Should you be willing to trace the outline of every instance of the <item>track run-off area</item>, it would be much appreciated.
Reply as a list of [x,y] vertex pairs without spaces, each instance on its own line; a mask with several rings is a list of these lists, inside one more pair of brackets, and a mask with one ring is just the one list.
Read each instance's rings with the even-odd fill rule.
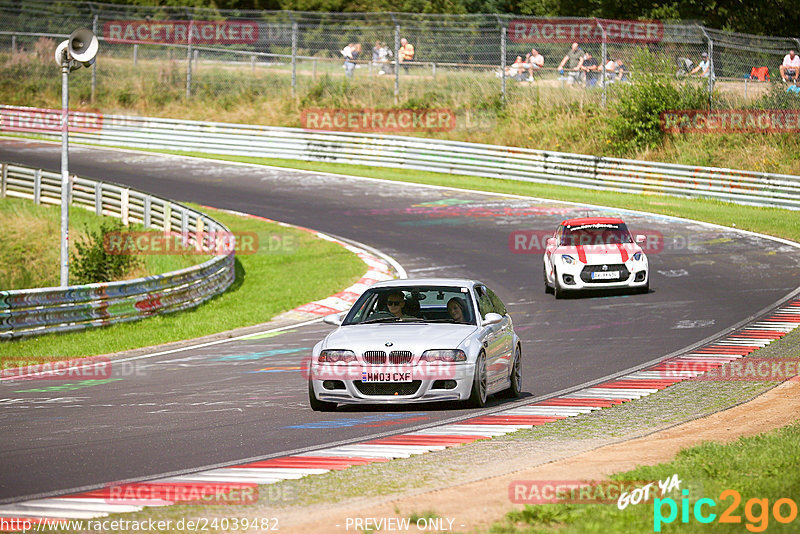
[[[600,380],[697,345],[783,302],[796,288],[800,249],[784,242],[725,228],[663,216],[519,197],[183,157],[73,146],[70,150],[70,173],[117,183],[174,199],[267,217],[368,245],[394,258],[412,277],[457,277],[479,279],[494,289],[507,305],[523,345],[524,394],[530,400]],[[415,405],[396,407],[343,406],[333,413],[317,413],[309,409],[305,376],[299,369],[313,346],[333,328],[317,321],[246,339],[184,349],[137,359],[134,372],[103,383],[65,385],[54,381],[0,381],[0,417],[4,430],[0,442],[0,502],[5,503],[101,487],[112,482],[153,479],[256,459],[264,459],[397,433],[484,413],[450,405]],[[622,215],[633,233],[661,236],[661,245],[649,251],[651,290],[648,294],[608,293],[558,300],[544,293],[541,249],[535,243],[565,218],[595,215]],[[0,139],[0,160],[58,171],[60,153],[57,144]],[[486,411],[513,404],[509,400],[492,399]],[[268,300],[270,295],[251,295],[247,298]]]

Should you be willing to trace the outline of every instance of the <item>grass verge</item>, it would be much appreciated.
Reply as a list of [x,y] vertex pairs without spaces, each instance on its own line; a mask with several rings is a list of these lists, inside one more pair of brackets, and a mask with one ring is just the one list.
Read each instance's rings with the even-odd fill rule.
[[[800,438],[800,422],[786,427],[724,445],[710,442],[682,450],[673,461],[639,468],[614,475],[613,480],[643,481],[666,480],[678,473],[682,488],[689,486],[688,504],[682,504],[683,496],[677,491],[664,497],[663,501],[628,506],[621,511],[615,504],[578,505],[561,503],[542,505],[526,505],[523,510],[510,512],[503,523],[496,524],[488,531],[493,534],[513,534],[551,532],[556,528],[563,533],[648,532],[672,532],[689,528],[692,532],[712,528],[716,532],[743,532],[743,527],[752,532],[770,531],[797,532],[796,499],[800,492],[800,472],[795,468],[800,462],[800,449],[796,446]],[[776,521],[774,506],[777,500],[791,498],[795,504],[795,519],[787,524]],[[716,515],[706,526],[695,516],[695,505],[700,498],[711,499],[715,504],[706,504],[700,509],[705,516]],[[791,515],[790,504],[784,502],[779,513],[785,518]],[[721,523],[721,515],[726,509],[736,523]],[[667,521],[671,514],[669,499],[674,501],[676,516]],[[722,493],[732,488],[740,497],[739,501],[733,494]],[[685,505],[687,516],[681,515]]]
[[[28,199],[0,198],[0,243],[0,289],[7,290],[58,286],[60,282],[59,273],[60,251],[60,210],[59,206],[37,205]],[[148,255],[142,257],[138,266],[122,279],[129,279],[163,273],[184,268],[205,261],[209,257],[182,255]],[[99,230],[103,222],[110,220],[85,209],[74,207],[69,209],[70,223],[70,238],[73,243],[82,241],[88,233]],[[141,226],[133,225],[129,230],[142,230]]]
[[[0,343],[0,361],[23,356],[28,361],[53,361],[67,358],[109,353],[192,338],[265,322],[278,314],[310,301],[328,296],[355,282],[364,272],[365,266],[358,258],[339,245],[319,239],[307,232],[256,219],[236,216],[216,210],[193,205],[197,209],[208,213],[230,228],[232,232],[255,232],[261,245],[256,254],[236,255],[236,280],[229,290],[195,309],[151,318],[141,321],[79,332],[44,336]],[[285,246],[271,250],[267,243],[276,235]]]

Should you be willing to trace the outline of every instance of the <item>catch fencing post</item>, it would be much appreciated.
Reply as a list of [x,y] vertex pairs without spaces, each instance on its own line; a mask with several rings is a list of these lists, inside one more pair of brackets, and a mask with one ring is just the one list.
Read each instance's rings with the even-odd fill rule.
[[393,13],[389,13],[395,26],[395,49],[394,68],[395,72],[394,91],[394,103],[396,106],[399,102],[399,70],[400,64],[399,60],[400,42],[400,26]]
[[186,12],[189,18],[189,34],[187,42],[187,55],[186,59],[187,63],[186,88],[185,95],[185,99],[189,100],[191,96],[192,74],[192,43],[193,23],[193,19],[190,11],[187,8]]
[[298,25],[291,12],[289,14],[292,20],[291,52],[291,92],[293,97],[296,96],[296,83],[297,51]]
[[16,53],[16,34],[12,34],[11,49],[11,51],[12,55]]
[[506,58],[507,50],[506,52],[507,27],[497,14],[496,16],[500,29],[501,40],[500,44],[501,56],[501,93],[504,104],[506,100]]
[[607,34],[599,19],[595,19],[596,24],[602,31],[601,64],[602,80],[601,78],[602,86],[602,107],[605,108],[607,96],[606,70],[605,66],[608,60],[607,55]]
[[707,88],[708,94],[708,106],[711,110],[715,74],[714,70],[713,49],[713,41],[702,25],[697,25],[705,37],[708,43],[708,49],[709,71]]
[[138,44],[134,44],[133,47],[133,66],[135,67],[137,66],[138,54]]

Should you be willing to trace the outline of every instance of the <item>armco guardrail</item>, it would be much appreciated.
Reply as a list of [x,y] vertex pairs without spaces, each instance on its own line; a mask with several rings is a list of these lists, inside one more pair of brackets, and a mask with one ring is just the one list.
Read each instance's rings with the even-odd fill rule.
[[[69,137],[74,141],[113,146],[188,151],[216,154],[294,159],[411,169],[554,184],[628,193],[661,194],[708,198],[760,206],[800,209],[800,176],[787,175],[620,159],[510,147],[409,137],[309,130],[168,119],[76,113],[72,122],[79,126]],[[0,105],[0,132],[32,133],[58,137],[58,111]]]
[[[218,255],[201,264],[177,271],[128,281],[71,286],[65,288],[53,287],[22,290],[0,291],[0,340],[55,332],[61,332],[136,320],[147,316],[177,311],[193,307],[226,290],[234,280],[234,255],[232,251],[225,255]],[[188,236],[204,236],[199,245],[209,251],[215,235],[229,234],[228,228],[207,215],[175,202],[139,191],[71,175],[71,204],[94,210],[97,214],[121,218],[124,224],[140,223],[147,227]],[[0,196],[23,198],[44,204],[60,204],[61,174],[5,163],[0,165]]]

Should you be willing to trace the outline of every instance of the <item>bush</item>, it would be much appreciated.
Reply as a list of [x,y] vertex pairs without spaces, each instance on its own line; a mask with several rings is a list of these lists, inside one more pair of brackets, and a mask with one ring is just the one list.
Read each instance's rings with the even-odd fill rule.
[[115,281],[121,279],[128,273],[141,265],[141,260],[131,255],[110,254],[104,245],[104,235],[113,232],[119,232],[125,228],[119,220],[111,220],[102,223],[100,228],[94,231],[86,227],[86,233],[83,239],[75,243],[76,253],[71,255],[71,276],[75,284],[85,284]]
[[607,138],[614,153],[620,156],[625,156],[638,150],[657,147],[664,140],[664,133],[661,127],[661,113],[670,110],[708,109],[707,87],[703,84],[688,82],[681,83],[655,75],[646,75],[638,78],[636,82],[619,88],[619,96],[610,115]]

